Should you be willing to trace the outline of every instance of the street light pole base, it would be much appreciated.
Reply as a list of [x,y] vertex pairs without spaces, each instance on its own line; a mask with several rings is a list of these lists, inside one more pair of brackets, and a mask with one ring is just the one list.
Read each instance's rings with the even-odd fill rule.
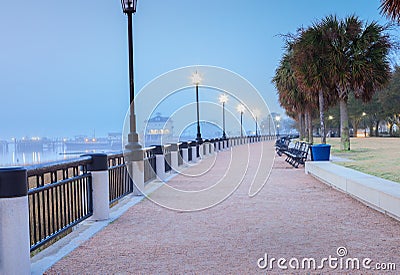
[[199,137],[198,135],[196,138],[197,143],[200,145],[203,143],[203,140],[201,136]]
[[124,154],[127,161],[139,161],[143,160],[143,150],[142,146],[138,141],[138,135],[135,133],[129,133],[128,138],[128,142],[125,146]]

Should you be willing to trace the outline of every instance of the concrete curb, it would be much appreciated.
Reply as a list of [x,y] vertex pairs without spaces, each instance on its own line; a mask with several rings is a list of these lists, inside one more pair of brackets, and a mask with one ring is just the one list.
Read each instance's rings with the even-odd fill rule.
[[398,220],[400,220],[400,184],[392,181],[387,180],[374,176],[370,175],[341,166],[337,165],[327,161],[314,161],[312,162],[306,162],[305,169],[305,173],[311,175],[325,183],[345,193],[350,195],[365,204]]

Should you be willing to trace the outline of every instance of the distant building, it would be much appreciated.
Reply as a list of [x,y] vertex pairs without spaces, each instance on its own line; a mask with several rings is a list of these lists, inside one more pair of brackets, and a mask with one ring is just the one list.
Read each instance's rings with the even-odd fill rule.
[[0,140],[0,153],[4,153],[8,152],[8,145],[7,141],[4,141]]
[[119,133],[108,133],[108,135],[107,139],[110,144],[110,147],[114,150],[123,148],[122,147],[122,133],[118,132]]
[[[202,139],[208,139],[221,138],[223,133],[221,128],[215,123],[210,122],[206,121],[200,121],[200,128]],[[196,139],[197,133],[197,123],[193,123],[184,129],[179,137],[179,141],[193,141]],[[228,137],[232,134],[229,131],[225,133]]]
[[173,135],[173,121],[168,117],[162,117],[160,112],[155,114],[157,115],[145,121],[145,136],[144,138],[145,142],[145,146],[165,144],[172,141]]

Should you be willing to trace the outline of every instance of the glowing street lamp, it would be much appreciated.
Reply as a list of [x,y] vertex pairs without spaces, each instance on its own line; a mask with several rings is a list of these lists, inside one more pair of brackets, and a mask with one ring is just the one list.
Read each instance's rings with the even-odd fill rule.
[[365,118],[367,114],[364,112],[362,114],[364,125],[364,137],[366,137],[367,136],[366,131],[366,119]]
[[281,119],[281,118],[278,114],[275,118],[275,119],[277,123],[277,128],[276,126],[277,130],[277,135],[279,138],[279,127],[280,127],[279,123]]
[[197,134],[196,141],[199,143],[197,144],[202,144],[203,141],[201,135],[200,127],[199,112],[199,100],[198,87],[202,80],[201,76],[197,71],[191,76],[192,82],[192,84],[194,84],[196,88],[196,97],[197,115]]
[[260,115],[260,111],[257,109],[256,108],[253,112],[253,114],[255,118],[255,128],[256,126],[255,130],[256,128],[255,132],[255,135],[258,136],[258,116]]
[[328,116],[329,124],[329,136],[330,138],[332,134],[331,125],[332,127],[332,122],[330,121],[332,121],[334,117],[331,115]]
[[136,119],[134,103],[134,84],[133,45],[133,37],[132,16],[136,11],[137,4],[137,0],[121,0],[121,3],[123,11],[128,17],[128,41],[129,63],[129,73],[130,95],[130,131],[128,135],[128,143],[125,148],[126,148],[129,154],[126,155],[133,160],[139,160],[143,159],[143,155],[140,153],[142,148],[139,142],[138,135],[136,129]]
[[239,104],[236,109],[237,109],[237,110],[240,114],[240,127],[241,137],[243,137],[243,114],[245,110],[245,106],[243,104]]
[[228,95],[226,94],[221,94],[219,97],[219,102],[222,103],[222,108],[223,114],[222,112],[223,120],[223,133],[222,137],[225,141],[226,137],[225,126],[225,104],[228,100]]

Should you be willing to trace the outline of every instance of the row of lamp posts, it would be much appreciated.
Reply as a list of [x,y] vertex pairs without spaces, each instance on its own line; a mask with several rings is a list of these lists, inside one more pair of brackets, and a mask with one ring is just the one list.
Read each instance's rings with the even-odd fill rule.
[[[197,71],[190,77],[192,78],[192,82],[195,86],[196,94],[196,100],[197,122],[197,131],[196,140],[200,145],[203,141],[201,134],[200,124],[199,105],[199,86],[202,80],[201,76]],[[222,124],[223,128],[222,139],[226,139],[225,116],[225,104],[228,102],[229,98],[227,94],[224,93],[219,96],[219,101],[222,105]],[[242,103],[237,106],[237,110],[240,114],[240,122],[241,136],[243,136],[243,115],[246,108]],[[256,130],[255,135],[258,136],[258,120],[259,112],[258,110],[254,110],[255,121],[256,125]]]
[[[137,0],[121,0],[121,3],[123,11],[128,17],[128,41],[129,63],[129,76],[130,98],[130,124],[128,138],[128,143],[125,147],[128,161],[139,161],[143,159],[142,145],[139,142],[136,126],[135,106],[134,99],[134,76],[133,53],[133,32],[132,15],[136,12],[137,4]],[[196,140],[200,145],[203,141],[202,136],[201,137],[199,106],[199,85],[202,81],[200,74],[196,71],[192,76],[192,81],[195,86],[196,90],[197,121],[197,131]],[[225,119],[225,105],[228,101],[228,97],[226,94],[222,94],[219,98],[220,103],[222,104],[223,126],[223,131],[222,138],[226,140]],[[240,133],[243,137],[243,115],[246,107],[242,104],[238,104],[237,110],[240,114]],[[259,111],[255,109],[254,113],[256,126],[256,136],[258,136],[258,121]],[[277,129],[279,137],[279,123]]]

